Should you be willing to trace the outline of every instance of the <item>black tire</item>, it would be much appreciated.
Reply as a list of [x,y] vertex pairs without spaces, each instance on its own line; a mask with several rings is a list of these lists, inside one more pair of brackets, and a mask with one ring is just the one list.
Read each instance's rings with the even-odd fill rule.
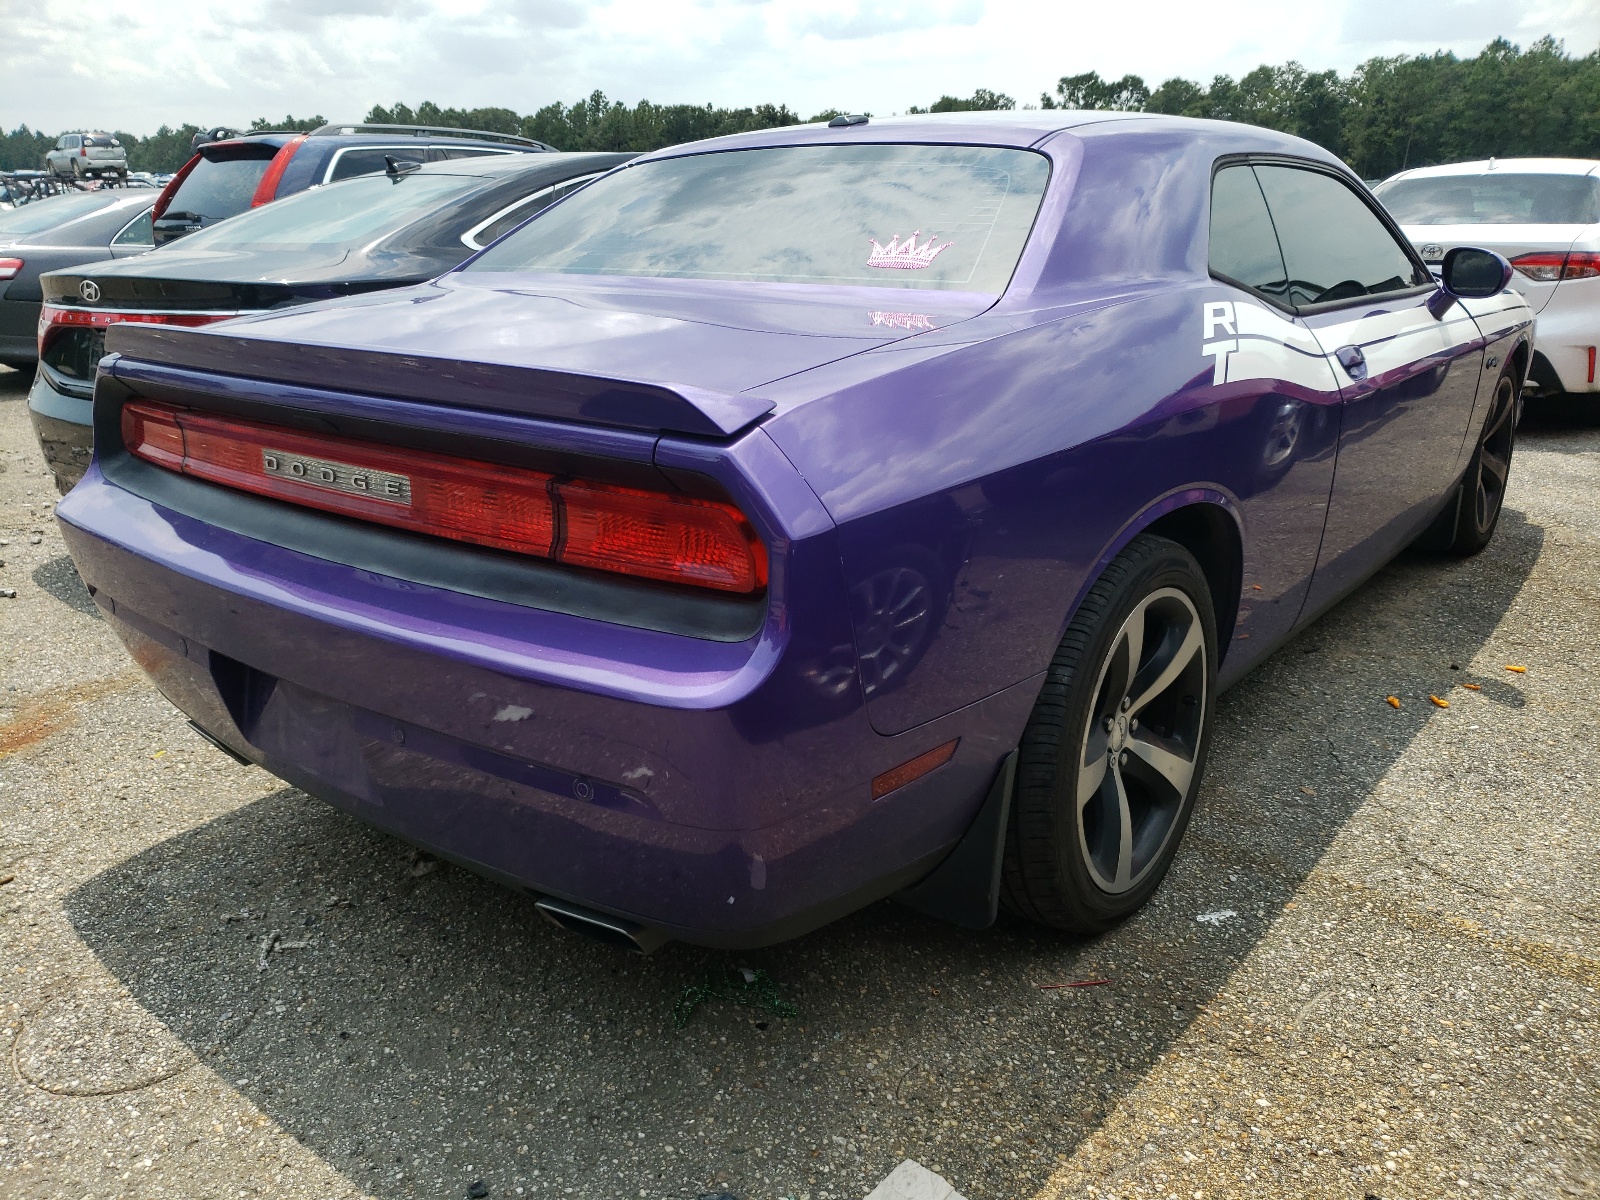
[[[1056,652],[1022,738],[1003,868],[1002,899],[1008,911],[1067,932],[1102,933],[1138,910],[1162,881],[1187,826],[1202,779],[1215,695],[1216,625],[1208,582],[1195,558],[1178,543],[1149,534],[1136,539],[1107,568],[1079,609]],[[1139,646],[1131,669],[1133,631],[1137,626]]]
[[1487,548],[1497,527],[1509,475],[1519,411],[1516,377],[1508,364],[1496,382],[1487,416],[1466,472],[1441,514],[1417,541],[1422,548],[1447,556],[1470,557]]

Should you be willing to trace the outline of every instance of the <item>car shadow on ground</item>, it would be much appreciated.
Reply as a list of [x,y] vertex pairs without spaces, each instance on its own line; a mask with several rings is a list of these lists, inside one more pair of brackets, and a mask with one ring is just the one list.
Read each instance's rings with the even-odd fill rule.
[[100,613],[70,557],[66,555],[60,555],[41,564],[30,573],[31,581],[54,598],[76,611],[100,620]]
[[16,398],[25,398],[33,378],[33,372],[19,370],[0,365],[0,400]]
[[[743,1196],[860,1197],[905,1155],[942,1170],[970,1197],[1029,1195],[1149,1070],[1249,954],[1360,804],[1434,714],[1426,696],[1470,680],[1492,704],[1521,705],[1515,680],[1471,676],[1469,663],[1505,614],[1539,557],[1544,531],[1508,508],[1492,549],[1473,561],[1401,557],[1223,698],[1202,803],[1176,867],[1147,910],[1108,937],[1077,942],[1008,918],[987,933],[964,933],[883,903],[792,943],[737,956],[672,945],[644,960],[545,926],[527,899],[461,871],[413,861],[406,848],[288,787],[154,847],[88,881],[68,897],[69,919],[109,971],[195,1055],[349,1180],[379,1198],[462,1194],[479,1178],[496,1194],[693,1196],[723,1186]],[[711,1001],[675,1031],[672,1006],[706,970],[764,968],[801,1010],[793,1019]],[[1113,984],[1084,991],[1040,991],[1038,984],[1105,977]],[[1195,915],[1230,908],[1236,917],[1202,926]]]

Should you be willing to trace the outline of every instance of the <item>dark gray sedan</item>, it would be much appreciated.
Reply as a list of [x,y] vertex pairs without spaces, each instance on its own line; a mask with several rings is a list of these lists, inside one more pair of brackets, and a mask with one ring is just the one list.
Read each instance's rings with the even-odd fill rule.
[[113,190],[59,195],[0,212],[0,363],[30,371],[37,359],[37,329],[42,298],[39,275],[91,262],[140,254],[153,248],[150,212],[157,194],[151,189]]

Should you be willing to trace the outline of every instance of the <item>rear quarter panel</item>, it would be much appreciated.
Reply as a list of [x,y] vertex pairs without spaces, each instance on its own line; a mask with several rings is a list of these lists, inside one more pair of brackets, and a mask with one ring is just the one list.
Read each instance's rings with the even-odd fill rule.
[[911,569],[930,576],[928,631],[897,678],[866,681],[871,719],[880,733],[898,733],[1045,670],[1082,595],[1112,556],[1152,522],[1181,506],[1204,503],[1226,512],[1242,543],[1245,598],[1232,631],[1221,630],[1232,678],[1286,637],[1300,611],[1326,512],[1338,430],[1338,388],[1320,356],[1292,369],[1270,363],[1218,380],[1215,356],[1205,354],[1204,306],[1241,295],[1209,281],[1173,288],[964,346],[894,348],[874,353],[906,360],[891,377],[848,387],[774,421],[767,429],[814,487],[839,526],[847,583],[858,609],[881,572]]

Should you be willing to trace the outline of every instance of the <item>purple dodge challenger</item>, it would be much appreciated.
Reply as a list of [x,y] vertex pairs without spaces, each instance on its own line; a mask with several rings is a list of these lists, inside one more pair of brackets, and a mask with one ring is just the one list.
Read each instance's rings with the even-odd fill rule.
[[534,895],[551,920],[646,950],[668,938],[735,948],[789,938],[883,897],[977,928],[1007,909],[1067,931],[1099,932],[1144,904],[1172,862],[1199,788],[1216,695],[1413,540],[1470,555],[1492,537],[1504,493],[1533,322],[1497,255],[1463,247],[1433,276],[1355,176],[1316,145],[1254,127],[1142,115],[1031,112],[880,120],[848,118],[676,147],[634,161],[550,208],[432,284],[201,327],[116,326],[94,390],[95,461],[58,511],[83,580],[136,659],[209,741],[400,837]]

